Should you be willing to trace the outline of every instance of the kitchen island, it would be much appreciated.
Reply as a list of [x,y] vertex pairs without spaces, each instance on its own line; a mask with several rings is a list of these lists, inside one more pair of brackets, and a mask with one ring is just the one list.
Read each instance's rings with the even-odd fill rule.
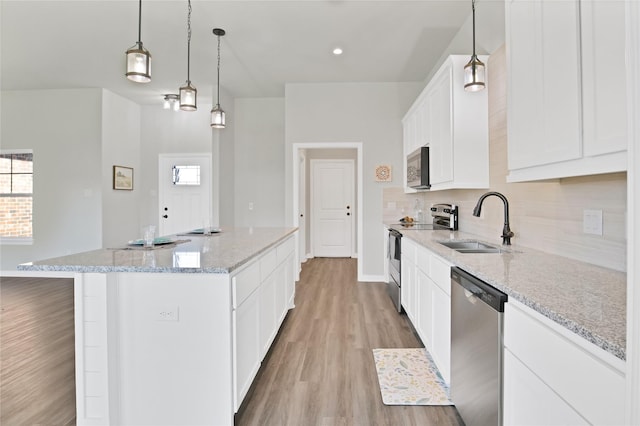
[[74,279],[75,317],[76,399],[78,425],[166,425],[203,424],[232,425],[234,417],[289,309],[293,307],[295,281],[298,271],[296,251],[297,228],[249,228],[226,230],[211,235],[183,234],[171,236],[171,243],[150,248],[127,246],[103,249],[19,265],[18,269],[39,276],[67,274]]

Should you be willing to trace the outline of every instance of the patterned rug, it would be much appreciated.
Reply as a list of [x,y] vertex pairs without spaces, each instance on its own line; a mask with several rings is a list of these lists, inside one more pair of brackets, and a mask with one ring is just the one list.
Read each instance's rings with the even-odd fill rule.
[[373,354],[376,366],[383,403],[387,405],[454,405],[449,398],[449,389],[436,367],[432,357],[425,348],[411,348],[407,349],[373,349]]

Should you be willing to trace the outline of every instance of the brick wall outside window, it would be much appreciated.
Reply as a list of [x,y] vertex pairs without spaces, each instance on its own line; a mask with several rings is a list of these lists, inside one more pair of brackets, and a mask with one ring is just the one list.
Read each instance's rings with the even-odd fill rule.
[[0,238],[29,238],[33,236],[32,228],[33,156],[32,152],[9,152],[5,151],[0,154]]
[[10,197],[0,197],[0,236],[5,237],[32,237],[32,196],[12,196]]

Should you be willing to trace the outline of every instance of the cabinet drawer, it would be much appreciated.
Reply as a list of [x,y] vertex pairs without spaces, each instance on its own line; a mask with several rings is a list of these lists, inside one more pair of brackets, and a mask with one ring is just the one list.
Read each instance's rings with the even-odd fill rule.
[[443,290],[447,295],[451,296],[451,277],[450,273],[451,268],[451,264],[447,262],[439,257],[431,253],[430,260],[430,276],[435,284]]
[[277,255],[277,260],[278,264],[282,263],[295,249],[295,238],[289,238],[289,239],[280,244],[276,249]]
[[520,303],[512,300],[505,305],[504,346],[511,352],[550,388],[592,424],[622,424],[624,420],[625,383],[624,362]]
[[277,255],[275,250],[271,250],[265,254],[259,261],[260,265],[260,275],[261,281],[264,281],[275,269],[278,263]]
[[255,262],[244,269],[236,275],[232,277],[233,307],[235,309],[250,295],[259,287],[261,281],[260,278],[260,266],[258,262]]

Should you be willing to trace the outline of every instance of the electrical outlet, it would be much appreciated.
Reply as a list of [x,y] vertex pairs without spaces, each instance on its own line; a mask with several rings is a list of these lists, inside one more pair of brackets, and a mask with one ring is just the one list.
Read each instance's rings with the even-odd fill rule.
[[156,309],[156,321],[173,321],[177,322],[179,319],[179,306],[163,306]]
[[586,234],[603,235],[603,214],[602,210],[583,210],[583,232]]

